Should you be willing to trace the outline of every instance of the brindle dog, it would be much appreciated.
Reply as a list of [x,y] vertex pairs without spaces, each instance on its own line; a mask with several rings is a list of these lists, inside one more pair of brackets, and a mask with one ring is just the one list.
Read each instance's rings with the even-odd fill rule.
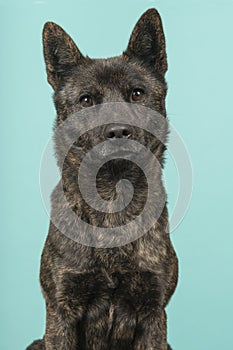
[[[166,203],[159,218],[148,232],[141,237],[122,246],[107,248],[93,247],[76,242],[62,233],[51,219],[49,231],[42,255],[40,277],[44,297],[46,301],[46,331],[43,339],[36,341],[28,347],[28,350],[111,350],[170,350],[167,340],[165,308],[176,287],[178,271],[177,258],[167,232],[168,222]],[[132,33],[126,50],[121,56],[105,59],[92,59],[83,56],[71,38],[57,24],[50,22],[45,24],[43,34],[43,44],[48,80],[54,90],[54,100],[57,112],[56,129],[74,113],[90,107],[108,102],[125,102],[145,106],[159,113],[166,119],[165,100],[167,89],[165,74],[167,70],[167,60],[164,35],[160,16],[155,9],[150,9],[141,16]],[[77,181],[77,174],[81,160],[71,147],[62,166],[62,186],[71,209],[85,221],[94,226],[105,227],[114,227],[136,217],[144,207],[147,194],[147,181],[141,170],[130,161],[116,159],[109,162],[100,169],[97,179],[97,188],[100,195],[110,201],[114,198],[116,183],[122,178],[128,178],[134,187],[135,195],[130,206],[123,211],[112,213],[97,212],[83,200]],[[152,151],[162,165],[165,146],[151,134],[145,131],[139,135],[137,128],[124,124],[110,124],[99,130],[86,133],[77,141],[79,149],[88,150],[95,144],[106,139],[119,138],[137,139]],[[61,201],[55,188],[52,198],[52,206],[55,211]],[[161,175],[155,190],[163,192],[163,185]],[[58,160],[60,148],[59,141],[55,137]],[[70,224],[64,213],[62,218],[67,228]]]

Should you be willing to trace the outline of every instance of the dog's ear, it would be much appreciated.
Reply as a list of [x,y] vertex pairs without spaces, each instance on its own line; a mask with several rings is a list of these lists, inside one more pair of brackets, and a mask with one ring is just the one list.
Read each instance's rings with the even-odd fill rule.
[[163,75],[167,72],[167,63],[166,50],[165,39],[162,24],[161,18],[159,14],[156,9],[149,9],[141,16],[136,25],[131,35],[127,49],[124,53],[126,58],[136,60],[140,62],[144,66],[150,69],[152,69]]
[[43,48],[48,80],[55,91],[65,74],[69,73],[70,70],[81,61],[86,59],[82,55],[73,41],[70,37],[61,27],[56,24],[52,22],[48,22],[44,25],[43,34]]

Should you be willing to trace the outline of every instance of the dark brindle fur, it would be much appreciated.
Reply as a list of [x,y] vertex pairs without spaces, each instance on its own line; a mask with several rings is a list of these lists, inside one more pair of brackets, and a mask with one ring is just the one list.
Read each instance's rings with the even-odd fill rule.
[[[41,260],[40,280],[46,303],[46,330],[44,338],[33,343],[28,349],[65,350],[154,350],[166,350],[170,348],[167,344],[165,308],[176,287],[177,279],[177,259],[166,229],[168,222],[166,205],[157,223],[142,237],[121,247],[109,248],[95,248],[79,244],[68,238],[57,229],[51,221]],[[167,64],[164,35],[159,14],[154,8],[144,13],[135,27],[130,39],[127,50],[120,56],[107,59],[91,59],[82,55],[70,37],[57,25],[50,22],[45,24],[43,35],[44,54],[49,82],[54,90],[54,100],[57,111],[56,127],[73,113],[88,105],[109,102],[129,102],[142,104],[160,113],[166,118],[165,99],[167,89],[164,76],[167,70]],[[77,175],[80,158],[70,149],[63,166],[62,177],[64,191],[72,209],[88,222],[96,226],[112,227],[135,217],[143,208],[147,194],[147,185],[145,177],[139,169],[129,162],[114,160],[101,168],[97,179],[97,187],[103,198],[110,200],[114,198],[116,182],[123,176],[129,179],[135,188],[135,198],[130,206],[123,212],[112,214],[97,213],[83,201],[77,183]],[[151,149],[162,165],[165,147],[147,132],[131,128],[129,135]],[[84,151],[108,137],[105,129],[90,131],[78,141]],[[60,202],[55,188],[52,198],[53,209]],[[141,88],[137,102],[132,100],[132,90]],[[84,91],[89,97],[83,102],[80,98]],[[160,178],[157,190],[163,190],[163,185]],[[58,161],[60,146],[58,141],[56,148]]]

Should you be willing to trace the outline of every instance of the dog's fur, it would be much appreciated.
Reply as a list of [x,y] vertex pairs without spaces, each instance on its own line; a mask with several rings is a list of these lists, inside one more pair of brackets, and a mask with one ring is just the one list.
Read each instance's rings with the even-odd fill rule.
[[[44,248],[41,261],[40,281],[46,302],[46,330],[44,338],[29,345],[28,350],[76,350],[80,349],[87,350],[166,350],[171,348],[167,344],[165,308],[177,285],[177,258],[166,230],[168,223],[167,210],[165,206],[159,219],[149,231],[140,238],[121,247],[109,248],[96,248],[82,245],[73,241],[60,232],[51,220],[48,236]],[[160,113],[166,118],[165,99],[167,88],[164,76],[167,70],[167,63],[164,34],[160,17],[156,9],[151,9],[144,13],[133,30],[127,49],[121,56],[105,59],[91,59],[82,55],[70,37],[56,24],[49,22],[45,24],[43,34],[44,54],[49,82],[55,91],[54,100],[57,111],[56,128],[73,113],[83,108],[79,102],[83,91],[92,97],[95,104],[110,102],[129,102],[141,104]],[[71,149],[66,157],[62,170],[62,178],[64,191],[72,209],[86,221],[96,226],[109,227],[125,223],[129,218],[135,218],[143,208],[147,192],[147,182],[141,171],[129,162],[116,160],[107,166],[103,166],[98,175],[97,188],[104,199],[111,200],[114,196],[116,183],[123,174],[134,184],[136,199],[124,213],[97,213],[82,199],[77,182],[77,174],[80,160]],[[141,133],[134,127],[129,135],[151,149],[162,165],[165,147],[147,132]],[[104,139],[106,134],[94,131],[79,139],[79,146],[86,150]],[[132,91],[136,88],[142,88],[143,97],[136,102],[132,101]],[[51,200],[54,208],[59,201],[55,190]],[[163,183],[159,181],[157,189],[163,191]],[[56,151],[58,158],[60,144],[56,144]]]

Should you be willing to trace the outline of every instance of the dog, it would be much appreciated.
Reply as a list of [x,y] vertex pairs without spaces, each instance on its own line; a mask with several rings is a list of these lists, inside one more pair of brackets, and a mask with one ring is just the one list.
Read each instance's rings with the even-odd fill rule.
[[[82,244],[67,236],[52,218],[41,260],[40,281],[46,304],[46,330],[43,339],[35,341],[26,349],[31,350],[111,350],[164,350],[171,349],[167,342],[167,332],[165,308],[176,288],[178,276],[178,261],[167,230],[168,224],[168,215],[165,201],[161,214],[158,219],[146,233],[122,245],[105,247]],[[160,16],[156,9],[149,9],[139,19],[131,35],[127,48],[122,55],[106,59],[94,59],[84,57],[74,42],[62,28],[55,23],[47,22],[43,30],[43,46],[48,80],[54,91],[54,101],[57,112],[54,132],[75,114],[101,107],[109,103],[126,103],[133,106],[142,106],[158,113],[166,120],[165,98],[167,91],[165,76],[167,69],[167,59],[164,34]],[[131,219],[135,219],[144,208],[148,187],[146,176],[137,165],[128,159],[115,158],[106,162],[99,170],[96,179],[98,192],[105,201],[110,202],[116,198],[116,185],[119,179],[126,178],[134,185],[134,198],[125,210],[109,213],[94,210],[82,197],[77,179],[83,155],[102,141],[120,140],[125,139],[138,141],[150,150],[155,156],[162,168],[166,146],[149,132],[125,123],[114,122],[89,130],[78,138],[67,152],[63,152],[64,140],[60,143],[59,135],[54,137],[57,160],[62,173],[61,180],[63,193],[72,212],[93,227],[113,228],[117,226],[127,224]],[[72,226],[68,219],[60,197],[60,192],[55,188],[52,197],[53,218],[58,215],[63,224],[63,231]],[[164,190],[160,171],[154,191],[162,195]]]

